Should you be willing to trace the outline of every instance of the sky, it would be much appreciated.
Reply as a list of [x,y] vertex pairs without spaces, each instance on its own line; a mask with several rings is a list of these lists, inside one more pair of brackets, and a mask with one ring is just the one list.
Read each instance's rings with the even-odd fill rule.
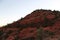
[[24,17],[33,11],[37,9],[45,9],[56,10],[60,10],[60,0],[0,0],[0,27],[6,25],[15,21],[16,21],[22,17]]

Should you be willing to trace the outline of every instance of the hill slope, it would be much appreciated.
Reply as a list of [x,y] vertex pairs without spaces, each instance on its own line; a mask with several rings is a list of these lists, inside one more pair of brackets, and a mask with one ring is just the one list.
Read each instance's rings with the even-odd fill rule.
[[47,10],[40,9],[42,10],[39,10],[39,9],[34,11],[33,12],[25,17],[18,20],[18,21],[11,23],[13,24],[9,24],[5,26],[4,25],[1,29],[0,27],[0,39],[3,40],[60,40],[60,12],[58,11],[53,10],[55,11]]

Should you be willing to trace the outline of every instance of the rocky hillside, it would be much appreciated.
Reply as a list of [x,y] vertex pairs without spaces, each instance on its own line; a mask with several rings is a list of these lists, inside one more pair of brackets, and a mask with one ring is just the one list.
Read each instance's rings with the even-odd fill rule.
[[2,27],[1,29],[0,27],[0,40],[60,40],[60,11],[57,11],[53,10],[55,11],[47,10],[40,9],[36,10],[26,16],[25,17],[18,20],[17,21]]

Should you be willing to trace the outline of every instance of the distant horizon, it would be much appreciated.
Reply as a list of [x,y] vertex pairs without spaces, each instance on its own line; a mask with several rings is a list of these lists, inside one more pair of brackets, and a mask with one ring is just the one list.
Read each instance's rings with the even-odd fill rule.
[[22,17],[24,17],[28,14],[29,14],[33,11],[37,9],[47,9],[50,10],[48,9],[52,10],[56,10],[60,11],[59,7],[60,9],[60,5],[58,4],[60,4],[60,0],[0,0],[0,26],[3,26],[18,20]]

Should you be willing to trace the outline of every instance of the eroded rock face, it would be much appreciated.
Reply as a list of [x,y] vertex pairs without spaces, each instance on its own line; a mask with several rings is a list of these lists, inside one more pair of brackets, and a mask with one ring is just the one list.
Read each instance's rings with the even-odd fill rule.
[[[21,19],[17,21],[12,23],[13,24],[9,24],[5,26],[4,25],[1,29],[0,27],[0,40],[37,40],[37,34],[40,33],[36,31],[40,28],[44,29],[43,30],[43,32],[41,32],[41,36],[43,39],[41,40],[58,40],[60,36],[60,12],[58,11],[45,10],[41,9],[43,10],[36,10],[32,12],[32,13]],[[45,31],[53,32],[54,34],[51,38],[51,35],[46,33]],[[45,33],[45,34],[44,35],[44,33]],[[52,33],[51,32],[51,34],[52,34]],[[45,36],[45,37],[44,38],[44,36]]]

